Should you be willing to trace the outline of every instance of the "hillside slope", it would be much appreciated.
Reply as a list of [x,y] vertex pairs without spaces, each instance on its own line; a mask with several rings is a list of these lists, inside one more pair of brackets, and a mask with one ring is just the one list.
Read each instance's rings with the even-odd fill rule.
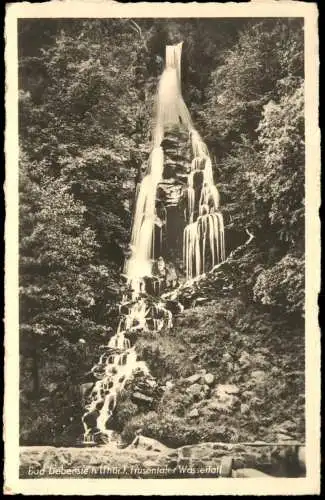
[[147,410],[131,402],[132,396],[131,390],[118,407],[116,418],[123,430],[122,437],[128,443],[137,432],[159,440],[168,446],[174,447],[207,441],[239,442],[261,440],[272,442],[292,439],[304,441],[304,340],[299,319],[294,322],[294,316],[276,317],[271,312],[265,312],[265,307],[249,305],[238,298],[224,298],[210,302],[206,305],[186,310],[178,317],[172,330],[142,335],[137,344],[138,352],[146,361],[153,375],[163,387],[164,393],[154,408]]

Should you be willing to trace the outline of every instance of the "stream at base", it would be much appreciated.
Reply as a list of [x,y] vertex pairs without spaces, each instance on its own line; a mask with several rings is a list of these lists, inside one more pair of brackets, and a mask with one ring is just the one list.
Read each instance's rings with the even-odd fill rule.
[[120,319],[117,331],[111,338],[107,345],[101,346],[103,351],[98,361],[91,371],[96,381],[91,389],[82,419],[84,430],[84,444],[96,443],[98,439],[102,442],[110,442],[114,433],[110,426],[117,403],[118,397],[125,387],[126,382],[130,380],[135,374],[140,373],[145,376],[151,378],[151,384],[157,384],[150,376],[149,370],[144,360],[139,360],[135,349],[136,337],[137,333],[143,333],[151,331],[159,332],[163,328],[171,329],[173,325],[173,317],[171,311],[167,309],[162,301],[157,297],[146,296],[145,292],[137,293],[129,287],[118,306]]

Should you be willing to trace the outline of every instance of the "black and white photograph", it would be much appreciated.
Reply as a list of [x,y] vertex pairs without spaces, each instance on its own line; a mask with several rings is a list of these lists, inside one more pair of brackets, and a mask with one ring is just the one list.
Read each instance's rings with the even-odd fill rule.
[[[182,492],[189,480],[215,480],[213,490],[218,495],[218,485],[260,480],[261,489],[253,487],[252,494],[264,494],[268,485],[288,478],[288,491],[312,476],[312,492],[317,492],[319,386],[317,302],[319,252],[317,210],[319,183],[317,135],[315,162],[311,161],[307,132],[317,128],[317,109],[307,115],[308,91],[317,96],[318,89],[309,85],[306,52],[306,16],[276,14],[255,15],[218,15],[217,3],[208,17],[182,6],[183,15],[164,14],[164,6],[155,14],[141,15],[141,10],[124,15],[83,15],[77,14],[48,16],[16,15],[16,39],[7,36],[7,44],[16,44],[17,142],[16,210],[17,214],[17,332],[6,326],[7,352],[17,354],[15,369],[8,358],[6,373],[5,428],[17,410],[17,479],[33,487],[56,480],[84,480],[76,493],[100,481],[107,494],[112,494],[111,482],[132,479],[133,495],[149,480],[155,480],[152,494],[164,494],[168,479]],[[6,264],[15,266],[14,247],[8,247],[14,225],[7,229]],[[9,163],[11,135],[7,128],[6,143],[8,183],[16,164]],[[8,294],[6,302],[8,324],[15,307]],[[317,10],[309,3],[313,29],[317,30]],[[10,375],[19,372],[16,389],[10,389]],[[6,432],[6,448],[10,448],[11,433]],[[317,49],[310,59],[316,69]],[[309,417],[315,430],[308,434]],[[7,495],[13,486],[7,478]],[[235,494],[243,489],[226,490]]]

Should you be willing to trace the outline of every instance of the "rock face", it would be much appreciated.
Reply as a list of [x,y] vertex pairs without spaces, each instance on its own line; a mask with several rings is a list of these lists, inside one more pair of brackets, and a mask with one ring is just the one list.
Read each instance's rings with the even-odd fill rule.
[[[255,248],[249,237],[242,245],[238,247],[228,255],[225,261],[215,266],[208,272],[188,282],[184,282],[178,289],[169,294],[166,294],[165,298],[168,299],[171,294],[174,300],[178,300],[186,308],[193,307],[208,300],[218,299],[229,296],[236,288],[242,279],[240,267],[242,265],[241,260],[246,258],[247,246],[250,250]],[[244,356],[242,362],[245,363]]]
[[218,384],[212,393],[211,397],[211,401],[209,403],[209,407],[221,411],[228,412],[233,409],[233,407],[240,401],[236,394],[240,391],[235,385],[230,385],[228,384],[224,385]]
[[[183,239],[183,228],[185,227],[184,210],[184,192],[187,182],[187,177],[190,171],[191,153],[191,148],[188,131],[176,127],[165,130],[165,136],[161,145],[164,152],[164,163],[163,178],[157,188],[157,199],[156,206],[158,215],[163,220],[162,233],[162,242],[160,233],[158,230],[157,245],[157,251],[168,261],[173,263],[177,275],[181,274],[182,251]],[[170,281],[174,281],[173,277]]]
[[93,478],[123,477],[138,478],[177,477],[181,478],[190,477],[214,477],[218,476],[219,467],[224,457],[232,457],[232,475],[236,476],[236,471],[243,477],[250,477],[243,474],[242,469],[255,469],[255,478],[259,472],[280,477],[303,477],[305,473],[305,463],[304,448],[293,442],[285,446],[269,445],[265,443],[247,444],[243,443],[238,445],[208,442],[195,445],[184,446],[177,449],[171,449],[153,439],[141,435],[136,437],[131,445],[123,449],[119,448],[113,443],[99,447],[87,448],[21,447],[20,452],[20,478]]
[[158,197],[160,201],[164,202],[165,207],[167,208],[171,206],[177,206],[182,195],[183,190],[183,186],[179,184],[173,179],[169,179],[159,183],[158,190]]
[[139,406],[144,407],[149,409],[153,407],[159,400],[163,393],[163,389],[152,376],[140,372],[134,374],[132,379],[128,382],[126,386],[130,392],[132,401]]

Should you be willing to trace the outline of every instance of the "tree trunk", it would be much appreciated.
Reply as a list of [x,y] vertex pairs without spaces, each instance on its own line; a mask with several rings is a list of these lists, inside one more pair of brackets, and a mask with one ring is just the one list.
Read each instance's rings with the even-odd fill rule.
[[32,359],[32,375],[33,391],[33,395],[38,398],[40,390],[39,369],[39,355],[38,348],[36,347],[33,354]]

